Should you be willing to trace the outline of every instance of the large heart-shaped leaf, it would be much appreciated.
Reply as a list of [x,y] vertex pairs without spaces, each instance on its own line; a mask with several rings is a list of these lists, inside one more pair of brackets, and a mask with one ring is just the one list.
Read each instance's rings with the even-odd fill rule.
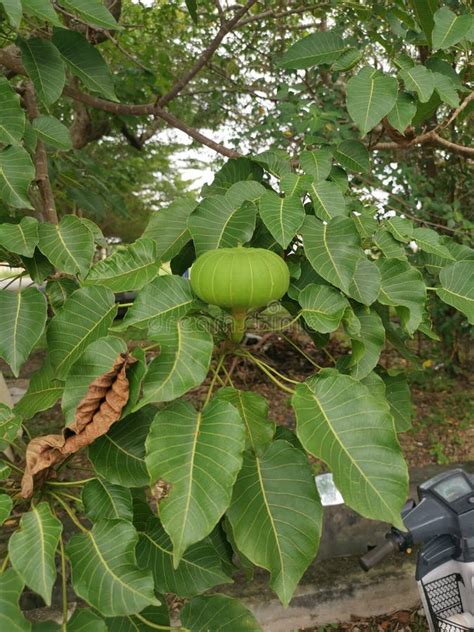
[[418,23],[421,27],[426,37],[428,44],[431,44],[431,36],[434,22],[433,17],[438,5],[438,0],[409,0],[409,3],[416,17]]
[[[166,603],[164,599],[160,606],[150,606],[146,608],[138,615],[129,615],[125,617],[116,617],[107,619],[107,632],[152,632],[157,629],[168,629],[170,625],[170,619]],[[88,629],[83,632],[89,632]]]
[[181,620],[183,625],[191,632],[226,632],[262,632],[262,629],[252,613],[239,601],[226,595],[203,595],[194,598],[188,603],[185,606],[181,612]]
[[327,281],[346,292],[348,291],[359,260],[364,255],[359,245],[359,236],[352,220],[348,218],[336,217],[327,222],[322,222],[314,217],[307,216],[301,231],[303,238],[305,254],[316,272]]
[[39,138],[47,144],[53,147],[67,151],[72,148],[72,141],[68,128],[56,118],[52,116],[40,115],[33,120],[33,128]]
[[249,391],[242,391],[235,388],[227,387],[220,389],[216,395],[216,399],[224,400],[232,404],[239,412],[246,429],[246,447],[251,448],[258,453],[272,440],[275,430],[275,423],[268,418],[268,404],[264,397],[256,393]]
[[454,108],[459,107],[459,97],[456,84],[454,82],[450,77],[438,72],[434,72],[433,75],[434,79],[435,89],[442,101]]
[[18,29],[20,26],[22,15],[22,5],[21,0],[1,0],[0,4],[3,5],[6,14],[9,22],[13,28]]
[[174,333],[164,332],[155,338],[160,344],[160,355],[150,363],[143,382],[143,396],[137,405],[137,408],[151,402],[165,402],[175,399],[203,382],[208,372],[213,349],[213,339],[210,333],[202,328],[197,321],[187,319],[176,322]]
[[38,242],[38,223],[36,219],[31,217],[26,216],[17,224],[0,224],[0,245],[11,252],[28,257],[33,257],[34,252]]
[[328,181],[323,181],[311,184],[309,192],[313,204],[315,216],[324,221],[328,221],[334,217],[340,215],[346,215],[346,206],[343,194],[340,188],[336,183]]
[[253,180],[248,181],[246,180],[237,182],[231,185],[224,195],[226,199],[234,208],[238,208],[245,202],[251,202],[256,203],[257,201],[267,190],[263,185]]
[[454,307],[459,311],[466,315],[470,324],[474,324],[474,261],[459,261],[443,268],[440,273],[440,280],[442,287],[438,288],[436,292],[442,301]]
[[324,148],[316,151],[302,151],[300,157],[300,163],[302,168],[305,173],[313,177],[315,182],[319,182],[324,180],[329,176],[332,166],[332,151],[328,148]]
[[338,145],[335,154],[336,160],[344,167],[350,170],[358,172],[367,173],[370,168],[370,160],[368,151],[365,145],[359,141],[351,140],[345,140]]
[[149,484],[149,476],[145,462],[145,440],[148,434],[150,425],[156,410],[153,406],[149,406],[135,413],[129,415],[112,426],[107,434],[99,438],[89,446],[88,452],[89,458],[96,473],[100,475],[111,483],[128,487],[142,487]]
[[345,311],[349,306],[347,299],[338,291],[331,287],[323,285],[318,285],[311,283],[306,286],[298,295],[298,301],[302,308],[302,314],[304,319],[310,328],[321,333],[329,333],[336,330],[339,326]]
[[63,307],[52,319],[47,330],[47,339],[51,362],[56,378],[65,378],[71,367],[90,343],[106,335],[116,313],[116,308],[114,294],[107,288],[95,287],[77,289],[66,301]]
[[0,354],[10,366],[15,376],[18,376],[21,367],[28,357],[39,338],[43,332],[47,315],[47,307],[45,299],[41,292],[35,288],[28,288],[20,292],[0,291],[0,321],[2,325],[0,332]]
[[51,606],[51,595],[56,576],[55,556],[62,530],[62,524],[52,513],[48,503],[42,502],[35,506],[28,512],[23,514],[20,523],[20,530],[15,532],[10,538],[8,547],[11,563],[17,572],[29,588],[41,595],[48,606]]
[[55,28],[52,40],[54,45],[59,51],[61,55],[66,62],[71,72],[82,81],[85,86],[92,91],[96,92],[113,101],[117,100],[114,89],[113,77],[110,70],[101,54],[96,47],[89,43],[81,33],[60,28]]
[[102,519],[122,519],[131,522],[133,517],[132,502],[131,492],[128,488],[99,479],[94,479],[86,484],[82,491],[82,498],[85,512],[90,519],[95,522]]
[[238,549],[255,564],[269,570],[271,574],[270,584],[284,605],[287,605],[303,573],[314,558],[318,549],[321,527],[322,513],[312,473],[305,454],[285,441],[278,440],[270,444],[262,456],[257,456],[249,452],[245,453],[243,466],[235,484],[231,505],[227,513]]
[[405,432],[410,429],[412,425],[413,409],[409,387],[406,376],[402,373],[394,374],[383,373],[382,378],[385,384],[385,394],[392,414],[394,419],[397,432]]
[[60,278],[48,281],[46,287],[46,293],[48,297],[49,303],[54,313],[57,313],[63,306],[68,297],[80,287],[76,280],[68,278]]
[[382,72],[370,67],[364,67],[356,76],[351,78],[347,84],[347,108],[350,115],[364,136],[380,122],[392,109],[396,101],[398,92],[398,83],[394,77],[385,76]]
[[413,119],[417,111],[417,107],[415,102],[411,95],[403,92],[400,92],[393,108],[389,113],[387,117],[389,123],[402,134],[403,134]]
[[196,201],[184,198],[174,202],[169,206],[151,214],[149,222],[143,234],[143,237],[153,239],[157,245],[157,257],[162,261],[168,261],[174,257],[191,238],[187,224],[189,216],[196,207]]
[[165,275],[157,278],[139,292],[132,306],[127,312],[123,321],[116,329],[123,330],[132,325],[141,328],[145,327],[153,323],[154,327],[158,328],[165,325],[171,325],[190,310],[195,300],[191,290],[189,281],[176,275]]
[[267,191],[261,197],[259,203],[259,210],[261,218],[268,229],[277,242],[285,249],[294,237],[303,222],[305,215],[305,211],[302,203],[298,195],[281,197],[272,191]]
[[193,239],[197,256],[208,250],[223,247],[232,247],[240,243],[245,243],[251,239],[255,227],[256,215],[256,207],[251,201],[237,207],[225,196],[218,195],[205,198],[189,217],[188,222],[189,230]]
[[213,182],[209,185],[204,185],[202,193],[206,196],[221,194],[225,194],[232,185],[240,181],[260,181],[262,178],[263,170],[258,164],[247,158],[229,159],[217,172],[214,176]]
[[2,114],[0,122],[0,142],[6,145],[15,145],[19,143],[23,136],[25,128],[25,115],[20,105],[20,99],[8,81],[5,77],[0,77],[0,110]]
[[351,360],[348,365],[351,370],[351,375],[355,378],[359,380],[364,378],[374,369],[378,362],[385,342],[385,331],[380,317],[375,311],[364,308],[359,308],[355,310],[355,314],[360,324],[360,333],[352,339],[352,349]]
[[407,329],[408,333],[413,334],[421,323],[426,299],[426,287],[420,272],[407,263],[396,259],[379,259],[377,263],[381,276],[381,286],[378,301],[385,305],[396,307],[403,325]]
[[39,225],[39,248],[54,266],[63,272],[85,276],[90,268],[95,248],[92,234],[77,216],[65,215],[58,225],[44,223]]
[[16,208],[29,209],[33,208],[28,198],[28,188],[33,179],[35,174],[35,170],[29,154],[22,147],[16,146],[10,146],[0,152],[0,195],[5,204],[11,205]]
[[200,412],[196,411],[190,403],[182,401],[175,402],[157,414],[152,423],[146,445],[146,462],[152,481],[165,480],[170,486],[169,494],[160,501],[160,519],[173,544],[173,561],[176,569],[187,547],[205,538],[210,533],[229,505],[234,482],[241,466],[245,438],[244,427],[238,412],[230,403],[215,399]]
[[375,302],[378,296],[380,291],[381,275],[376,265],[371,261],[363,257],[358,262],[350,284],[348,294],[357,301],[368,306]]
[[51,3],[43,0],[21,0],[24,12],[28,15],[35,17],[42,21],[48,22],[55,26],[61,26],[62,24],[53,8]]
[[418,246],[422,251],[447,259],[454,260],[454,257],[446,247],[440,241],[440,236],[433,230],[426,228],[415,228],[413,231],[412,236]]
[[71,563],[72,582],[75,592],[83,599],[105,616],[125,615],[138,613],[148,605],[160,605],[154,594],[153,580],[150,571],[141,570],[136,566],[135,551],[138,535],[135,529],[130,523],[120,520],[101,520],[95,524],[91,531],[75,534],[67,544],[66,551]]
[[458,16],[446,6],[443,6],[434,13],[434,26],[432,34],[432,44],[434,50],[441,49],[447,49],[456,44],[464,38],[472,27],[473,22],[472,17],[469,13]]
[[408,478],[406,466],[396,436],[392,417],[386,401],[353,378],[339,373],[333,369],[326,369],[297,387],[292,402],[296,413],[298,437],[307,451],[326,462],[333,473],[335,482],[348,505],[365,517],[389,522],[403,529],[400,511],[406,499]]
[[159,274],[160,262],[157,256],[158,250],[156,241],[143,238],[117,251],[109,257],[96,263],[90,270],[84,285],[102,285],[108,287],[115,292],[120,292],[140,289],[154,279]]
[[88,391],[89,387],[95,379],[111,370],[119,354],[126,352],[127,348],[125,343],[122,339],[111,336],[107,336],[93,342],[88,346],[71,368],[68,374],[65,382],[62,403],[62,407],[65,419],[67,425],[71,424],[74,420],[77,407]]
[[61,396],[63,391],[63,382],[54,378],[54,372],[49,361],[45,361],[42,367],[34,373],[29,383],[27,391],[15,406],[15,411],[25,419],[33,417],[36,413],[47,409],[54,405]]
[[101,0],[62,0],[62,4],[68,9],[70,9],[90,25],[100,27],[107,29],[116,29],[120,28],[114,17],[108,10]]
[[320,31],[312,34],[298,41],[289,48],[285,53],[279,63],[283,67],[289,69],[304,69],[318,64],[331,63],[338,59],[346,47],[341,37],[336,33],[332,31]]
[[207,538],[202,541],[190,546],[184,554],[177,569],[173,569],[173,549],[171,541],[157,517],[150,517],[142,531],[139,530],[139,542],[137,546],[137,559],[139,567],[149,569],[153,572],[156,590],[165,593],[173,593],[181,597],[190,597],[203,592],[215,586],[233,582],[223,570],[220,556]]
[[12,632],[31,632],[31,623],[23,615],[19,606],[19,599],[24,587],[24,583],[13,569],[9,569],[0,574],[0,628]]
[[47,106],[58,100],[62,93],[65,82],[65,68],[59,52],[55,45],[46,39],[38,38],[31,38],[27,40],[19,39],[18,43],[22,53],[22,60],[26,70],[34,85],[36,93],[41,101]]
[[429,69],[422,65],[416,65],[414,66],[400,71],[400,76],[404,83],[407,90],[416,92],[421,103],[427,103],[433,94],[434,86],[434,78],[433,74]]

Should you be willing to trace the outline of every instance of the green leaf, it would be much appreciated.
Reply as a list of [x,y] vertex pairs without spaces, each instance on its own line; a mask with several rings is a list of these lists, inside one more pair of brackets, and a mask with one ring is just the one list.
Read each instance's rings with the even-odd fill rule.
[[173,562],[176,569],[186,548],[208,536],[229,505],[234,483],[241,466],[245,438],[243,423],[237,410],[229,402],[214,400],[206,406],[202,412],[197,412],[190,403],[182,401],[175,402],[157,414],[152,423],[146,443],[146,462],[152,481],[164,480],[171,486],[167,496],[160,501],[160,516],[163,526],[173,542]]
[[101,0],[61,0],[63,6],[71,10],[79,16],[86,22],[91,25],[107,29],[114,29],[116,30],[121,28],[117,23],[115,19]]
[[197,0],[185,0],[186,6],[189,12],[194,23],[197,24],[198,20],[197,7]]
[[449,76],[448,78],[447,76],[438,72],[433,73],[435,89],[442,101],[454,108],[458,107],[460,102],[458,92],[457,94],[456,86]]
[[411,336],[422,322],[426,296],[426,287],[420,272],[409,264],[395,259],[393,260],[379,259],[377,263],[382,279],[380,292],[378,300],[382,304],[395,307],[400,317],[401,322]]
[[89,387],[95,379],[103,375],[111,370],[118,355],[127,351],[126,343],[121,339],[111,336],[106,336],[91,343],[72,366],[68,374],[65,382],[62,403],[62,408],[67,426],[74,422],[76,409],[81,401],[87,393]]
[[155,327],[173,323],[184,316],[191,308],[195,300],[188,280],[175,275],[166,275],[157,278],[140,291],[132,306],[127,312],[121,325],[116,326],[116,330],[123,330],[132,325],[141,328],[145,327],[153,323]]
[[52,6],[49,0],[21,0],[22,2],[24,13],[28,15],[36,18],[42,21],[46,21],[55,26],[61,26],[62,24]]
[[410,389],[406,377],[403,373],[392,375],[385,373],[381,375],[385,385],[385,392],[388,403],[395,422],[396,431],[399,433],[408,431],[412,425],[413,409],[411,401]]
[[45,299],[41,292],[35,288],[28,288],[20,292],[0,291],[0,321],[2,325],[0,332],[0,354],[10,366],[14,375],[18,377],[21,366],[25,362],[42,333],[46,322],[47,312],[47,307]]
[[[170,627],[170,619],[166,603],[163,599],[163,603],[159,606],[150,606],[146,608],[137,616],[116,617],[107,619],[107,632],[154,632],[157,628],[162,630],[162,626]],[[144,623],[144,618],[148,623]],[[90,632],[88,630],[83,632]]]
[[414,228],[412,236],[416,243],[422,251],[447,259],[455,260],[453,256],[446,247],[440,243],[438,233],[433,230],[426,228]]
[[267,569],[271,574],[270,585],[286,607],[303,573],[314,558],[318,549],[321,530],[322,513],[312,473],[305,454],[285,441],[278,440],[271,443],[261,458],[246,451],[243,465],[234,488],[231,505],[227,513],[238,549],[255,564]]
[[46,144],[59,149],[68,150],[72,148],[72,140],[68,128],[56,118],[52,116],[40,115],[33,120],[33,127],[38,137],[46,143]]
[[56,576],[55,556],[62,530],[62,523],[53,515],[47,502],[41,502],[33,507],[21,517],[20,528],[10,538],[8,547],[10,559],[13,567],[29,588],[41,595],[47,605],[51,606],[51,595]]
[[362,251],[359,246],[359,238],[352,220],[348,218],[337,217],[332,219],[326,224],[313,217],[309,216],[305,220],[301,233],[303,237],[305,254],[315,271],[331,284],[347,292],[355,272],[358,262],[362,255]]
[[305,449],[328,465],[334,476],[334,481],[344,498],[345,503],[362,515],[368,518],[387,521],[400,528],[404,528],[400,516],[400,511],[406,499],[408,483],[407,469],[396,436],[392,417],[386,402],[372,393],[365,385],[349,376],[340,374],[335,369],[325,369],[297,387],[292,401],[297,420],[297,434]]
[[378,296],[380,291],[381,277],[379,270],[375,264],[364,257],[359,260],[353,277],[350,284],[348,292],[349,296],[364,305],[369,306],[374,303]]
[[86,275],[91,265],[95,248],[92,234],[83,224],[79,218],[73,215],[65,215],[58,225],[48,224],[39,224],[39,248],[42,252],[56,268],[66,273]]
[[114,89],[113,77],[110,70],[99,51],[83,37],[80,33],[69,30],[59,28],[55,28],[52,39],[53,43],[57,48],[73,74],[81,80],[85,87],[92,91],[100,94],[112,101],[117,101]]
[[226,401],[233,405],[238,411],[246,429],[246,448],[250,448],[259,453],[272,440],[275,430],[275,423],[268,418],[268,404],[264,397],[256,393],[249,391],[242,391],[235,388],[227,387],[219,389],[215,399]]
[[472,15],[466,14],[458,16],[447,7],[445,6],[436,11],[434,15],[434,26],[432,34],[433,50],[442,49],[447,49],[461,41],[468,33],[472,26]]
[[268,150],[252,157],[252,160],[259,164],[261,164],[273,175],[280,178],[287,174],[292,172],[292,168],[288,154],[283,150],[276,150]]
[[231,247],[248,242],[251,238],[255,229],[256,213],[256,206],[252,203],[248,203],[236,208],[226,196],[214,196],[205,198],[188,218],[188,227],[194,242],[197,256],[208,250],[224,247]]
[[391,125],[403,135],[416,113],[417,107],[412,96],[404,92],[399,92],[395,105],[388,115],[387,119]]
[[396,240],[390,232],[384,228],[379,229],[373,237],[373,242],[381,251],[387,259],[398,259],[406,262],[407,258],[405,250],[402,244]]
[[101,285],[109,288],[115,292],[120,292],[140,289],[154,279],[159,274],[160,263],[157,257],[157,249],[156,242],[150,239],[142,238],[122,249],[115,251],[111,256],[96,263],[91,269],[85,281],[85,285]]
[[412,8],[418,23],[421,27],[426,36],[428,44],[431,44],[431,38],[434,22],[433,17],[438,4],[438,0],[410,0],[410,4]]
[[60,278],[47,281],[46,292],[51,307],[54,313],[57,313],[59,309],[61,309],[67,299],[79,286],[75,280],[67,278]]
[[301,151],[300,160],[301,167],[305,173],[313,177],[315,182],[323,181],[328,177],[332,167],[332,151],[326,147],[317,151]]
[[175,333],[164,332],[154,337],[160,344],[160,355],[151,362],[149,366],[143,382],[143,396],[136,407],[140,407],[151,402],[164,402],[173,400],[202,383],[208,373],[213,349],[213,337],[197,321],[190,319],[176,322]]
[[13,569],[9,569],[0,574],[0,628],[10,632],[31,632],[31,624],[23,615],[19,606],[19,601],[24,585],[21,579]]
[[421,103],[427,103],[431,98],[435,86],[433,73],[429,69],[422,65],[416,65],[414,66],[400,71],[399,73],[400,77],[404,82],[406,89],[412,91],[416,92]]
[[181,620],[183,625],[192,632],[231,632],[262,632],[262,629],[252,613],[246,608],[236,599],[223,595],[202,595],[195,598],[185,605],[181,613]]
[[143,237],[153,239],[157,245],[157,257],[162,261],[168,261],[178,254],[183,247],[191,238],[187,224],[189,216],[196,207],[196,201],[184,198],[176,201],[169,206],[151,214],[149,222],[143,234]]
[[71,563],[72,583],[76,594],[105,616],[113,616],[139,613],[144,608],[149,605],[160,605],[154,595],[153,582],[150,571],[137,569],[135,557],[135,548],[138,537],[136,530],[130,523],[120,520],[101,520],[94,525],[91,531],[73,535],[67,544],[66,551]]
[[339,186],[335,183],[327,181],[322,181],[311,184],[309,191],[310,196],[312,200],[315,214],[320,220],[329,220],[334,217],[342,215],[346,215],[346,205],[344,197]]
[[[76,609],[67,623],[67,632],[107,632],[107,627],[104,620],[91,610],[87,608],[80,607]],[[45,631],[46,632],[52,632],[50,631]]]
[[7,479],[10,475],[12,471],[12,470],[8,465],[4,464],[0,464],[0,481]]
[[259,199],[267,190],[266,188],[256,181],[240,181],[231,185],[230,188],[226,191],[225,196],[226,200],[235,208],[239,208],[245,202],[251,202],[256,203]]
[[31,217],[26,216],[17,224],[0,224],[0,246],[11,252],[28,257],[32,257],[39,240],[38,233],[38,223],[36,219]]
[[359,141],[351,140],[345,140],[336,147],[335,158],[343,167],[356,172],[368,173],[370,169],[370,160],[368,151],[365,145]]
[[145,440],[149,431],[150,424],[156,411],[154,407],[149,406],[135,413],[129,415],[113,425],[107,434],[97,439],[88,449],[89,458],[96,473],[105,478],[108,482],[128,487],[142,487],[150,484],[149,477],[145,462]]
[[259,209],[260,215],[265,225],[278,243],[284,248],[288,246],[294,237],[303,222],[305,215],[305,211],[299,196],[281,197],[272,191],[267,191],[261,197],[259,203]]
[[129,489],[120,485],[116,485],[104,480],[96,479],[90,481],[83,487],[82,494],[82,500],[84,505],[84,509],[89,519],[95,522],[102,519],[122,519],[131,522],[133,517],[132,504],[132,497]]
[[106,335],[116,313],[116,308],[114,295],[108,288],[96,287],[82,288],[73,293],[66,301],[63,307],[52,319],[47,330],[47,339],[49,351],[55,377],[64,379],[72,366],[90,343]]
[[19,39],[18,44],[22,53],[22,61],[28,74],[34,85],[36,93],[41,101],[47,106],[51,105],[58,100],[62,93],[65,83],[65,70],[64,65],[58,50],[49,40],[38,38],[31,38],[27,40]]
[[[13,500],[8,494],[0,493],[0,526],[3,524],[10,514],[11,510],[13,507]],[[0,613],[1,611],[1,601],[0,603]],[[0,622],[1,620],[1,613],[0,615]]]
[[52,407],[61,396],[63,391],[63,383],[55,378],[50,362],[46,360],[42,367],[34,373],[30,381],[26,392],[16,405],[14,410],[25,419],[33,417],[36,413]]
[[141,392],[143,379],[147,369],[146,354],[140,347],[136,347],[131,354],[137,361],[127,368],[127,377],[129,384],[129,397],[127,402],[122,411],[122,417],[127,416],[132,411],[141,395]]
[[215,174],[213,182],[209,185],[203,185],[202,195],[207,196],[221,194],[225,194],[229,187],[236,182],[253,180],[258,181],[262,180],[263,169],[249,158],[229,159]]
[[3,75],[0,79],[0,109],[1,113],[0,128],[0,142],[6,145],[18,145],[22,138],[25,130],[25,115],[20,104],[20,98],[7,80]]
[[331,69],[333,71],[344,71],[349,70],[355,66],[362,58],[364,55],[364,50],[354,49],[356,48],[351,48],[343,53],[332,66]]
[[289,197],[302,195],[308,191],[313,179],[311,175],[302,175],[294,173],[288,173],[281,178],[280,183],[280,191]]
[[289,48],[284,54],[279,63],[280,66],[287,69],[304,69],[319,64],[332,63],[338,59],[346,48],[342,38],[334,32],[329,31],[314,33],[298,41]]
[[466,316],[470,324],[474,324],[474,261],[459,261],[445,267],[441,270],[439,279],[443,288],[438,288],[436,292],[439,297],[444,302],[452,306]]
[[358,380],[365,379],[377,365],[385,343],[385,331],[380,317],[375,311],[364,308],[359,308],[354,310],[356,316],[360,323],[361,328],[359,336],[352,339],[352,360],[348,364],[352,377]]
[[364,67],[358,74],[350,79],[347,84],[347,108],[350,115],[364,136],[380,122],[392,109],[396,101],[398,92],[398,82],[394,77],[386,76],[379,71],[370,67]]
[[173,551],[171,541],[157,518],[154,516],[149,518],[143,531],[139,531],[139,541],[137,547],[137,559],[139,567],[149,569],[153,572],[156,590],[165,593],[173,593],[181,597],[190,597],[203,592],[217,585],[231,583],[231,579],[223,570],[220,556],[212,545],[208,538],[189,547],[183,556],[177,569],[173,569]]
[[16,438],[21,427],[22,419],[10,407],[3,403],[0,403],[0,450],[5,450]]
[[345,311],[349,306],[347,299],[337,290],[331,287],[323,285],[317,285],[312,283],[308,285],[299,293],[298,300],[302,308],[302,314],[305,321],[312,329],[321,333],[329,333],[336,330],[339,326]]
[[28,189],[35,175],[35,170],[29,154],[23,148],[15,146],[10,146],[0,152],[0,195],[4,203],[17,208],[33,209],[28,198]]
[[388,219],[385,224],[388,230],[396,240],[401,242],[406,243],[411,240],[414,226],[412,221],[408,219],[396,216]]
[[21,0],[0,0],[0,4],[4,6],[3,7],[8,18],[10,24],[14,29],[18,29],[20,25],[22,16],[22,7]]
[[29,275],[34,282],[40,284],[50,275],[54,274],[54,268],[37,247],[32,258],[24,257],[21,258],[24,266]]

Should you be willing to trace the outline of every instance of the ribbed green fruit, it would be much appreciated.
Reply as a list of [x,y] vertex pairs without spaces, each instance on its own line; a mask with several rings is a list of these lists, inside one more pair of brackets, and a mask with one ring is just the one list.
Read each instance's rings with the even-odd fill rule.
[[264,306],[282,297],[289,288],[289,270],[283,259],[271,251],[257,248],[245,248],[240,246],[233,248],[225,248],[208,251],[199,257],[193,265],[191,271],[191,285],[193,290],[200,299],[208,303],[230,310],[235,320],[233,339],[238,342],[242,338],[245,316],[248,310]]

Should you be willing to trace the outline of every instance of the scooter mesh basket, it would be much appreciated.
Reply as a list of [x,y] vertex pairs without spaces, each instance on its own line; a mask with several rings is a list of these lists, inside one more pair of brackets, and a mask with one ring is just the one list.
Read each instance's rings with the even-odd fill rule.
[[453,615],[463,613],[463,608],[459,585],[463,580],[459,574],[454,573],[428,583],[423,586],[427,600],[437,632],[471,632],[473,628],[469,628],[451,622],[446,619]]

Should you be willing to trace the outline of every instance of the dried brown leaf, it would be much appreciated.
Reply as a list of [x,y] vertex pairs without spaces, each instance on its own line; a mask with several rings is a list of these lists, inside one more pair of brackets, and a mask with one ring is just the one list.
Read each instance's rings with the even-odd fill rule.
[[42,485],[51,474],[52,468],[82,448],[91,444],[95,439],[108,432],[112,424],[118,420],[129,397],[129,384],[126,374],[127,368],[137,360],[128,354],[119,354],[116,359],[111,370],[95,379],[89,386],[86,394],[77,407],[73,424],[64,429],[63,434],[53,434],[35,438],[28,444],[26,455],[26,465],[22,483],[22,497],[27,498],[32,495],[35,483]]

